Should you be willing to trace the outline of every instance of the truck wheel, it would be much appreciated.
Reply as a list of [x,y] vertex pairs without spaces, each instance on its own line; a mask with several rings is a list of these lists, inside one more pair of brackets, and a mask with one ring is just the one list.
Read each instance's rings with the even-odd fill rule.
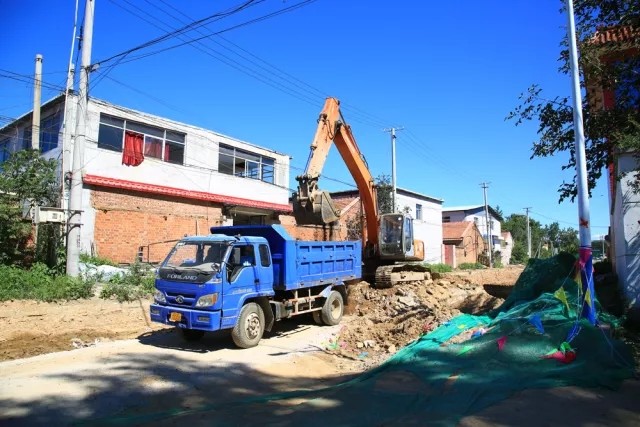
[[313,319],[316,324],[319,325],[324,325],[324,323],[322,319],[322,315],[320,310],[312,312]]
[[331,326],[339,324],[343,315],[344,309],[344,304],[342,295],[338,291],[332,290],[325,302],[321,311],[321,317],[324,324]]
[[204,335],[205,331],[200,330],[188,329],[183,329],[181,328],[183,339],[187,341],[192,342],[199,341]]
[[254,303],[247,303],[241,310],[236,323],[231,333],[232,338],[237,347],[244,348],[248,348],[256,346],[262,338],[264,332],[265,322],[264,312],[258,304]]

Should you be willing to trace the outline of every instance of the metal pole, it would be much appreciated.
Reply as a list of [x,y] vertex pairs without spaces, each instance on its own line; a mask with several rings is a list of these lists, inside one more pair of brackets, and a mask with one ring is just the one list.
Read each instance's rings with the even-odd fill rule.
[[384,129],[385,132],[390,132],[391,136],[391,147],[392,169],[392,178],[391,176],[392,184],[392,211],[394,214],[397,210],[396,199],[397,195],[396,176],[396,149],[395,145],[396,139],[396,131],[404,130],[404,127],[397,128],[393,127],[392,128]]
[[529,212],[531,208],[527,207],[528,208],[524,208],[526,212],[526,217],[527,237],[527,254],[530,259],[532,254],[531,251],[531,236],[530,223]]
[[395,128],[391,128],[391,136],[392,158],[392,201],[393,211],[391,212],[396,212],[396,150],[395,143],[396,141]]
[[589,204],[585,148],[585,138],[584,134],[579,71],[573,0],[565,0],[568,14],[568,31],[571,77],[572,77],[573,115],[575,138],[575,148],[579,225],[580,244],[579,255],[583,293],[582,311],[581,315],[589,320],[591,324],[595,325],[597,320],[596,310],[594,302],[595,297],[593,280],[592,257]]
[[486,229],[488,246],[489,260],[489,268],[493,267],[492,241],[489,210],[488,211],[487,194],[488,183],[483,182],[481,185],[483,189],[485,209],[485,213]]
[[71,170],[71,180],[67,242],[67,257],[66,266],[67,274],[74,277],[79,275],[79,259],[81,248],[81,233],[82,183],[84,148],[86,140],[86,128],[88,100],[88,81],[91,63],[91,56],[94,10],[95,6],[95,0],[86,0],[83,35],[82,58],[82,63],[80,74],[75,142],[73,148],[73,158]]
[[34,150],[39,150],[40,130],[40,118],[42,75],[42,67],[43,57],[41,54],[37,54],[35,58],[34,92],[33,103],[32,126],[32,132],[31,139],[32,137],[31,148]]

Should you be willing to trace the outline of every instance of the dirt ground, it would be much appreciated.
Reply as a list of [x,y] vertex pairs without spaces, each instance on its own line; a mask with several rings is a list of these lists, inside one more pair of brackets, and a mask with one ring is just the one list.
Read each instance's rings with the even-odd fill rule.
[[[514,267],[435,275],[431,281],[413,283],[390,289],[376,290],[364,281],[349,289],[349,305],[340,334],[326,345],[325,351],[347,358],[361,360],[366,367],[376,364],[398,349],[461,312],[477,313],[498,306],[502,300],[487,293],[484,288],[496,287],[509,290],[524,267]],[[94,299],[54,303],[47,303],[32,301],[0,302],[0,361],[18,359],[35,355],[91,346],[97,343],[137,337],[148,332],[166,328],[162,325],[149,322],[148,315],[149,300],[130,303]]]

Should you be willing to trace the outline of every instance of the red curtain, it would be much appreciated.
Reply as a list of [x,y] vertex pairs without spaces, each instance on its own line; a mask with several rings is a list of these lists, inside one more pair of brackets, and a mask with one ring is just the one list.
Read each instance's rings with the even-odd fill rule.
[[143,135],[127,131],[125,134],[124,149],[123,148],[122,164],[129,166],[137,166],[141,164],[144,159],[143,149],[144,143],[144,139]]

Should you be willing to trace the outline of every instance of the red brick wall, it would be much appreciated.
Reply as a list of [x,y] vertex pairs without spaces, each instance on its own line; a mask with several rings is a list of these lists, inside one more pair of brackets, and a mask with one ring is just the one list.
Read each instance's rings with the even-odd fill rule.
[[337,208],[343,212],[337,226],[333,230],[328,226],[324,227],[320,226],[300,226],[296,224],[295,219],[292,215],[279,215],[280,222],[291,236],[299,240],[339,241],[347,240],[347,222],[353,218],[358,218],[360,215],[360,204],[359,202],[354,205],[347,211],[343,211],[356,197],[334,197],[333,200]]
[[180,238],[187,234],[207,234],[210,226],[221,224],[221,206],[207,202],[182,199],[114,189],[93,188],[91,192],[91,202],[96,211],[94,234],[94,247],[96,255],[121,263],[130,263],[134,261],[140,246],[145,246],[145,259],[151,262],[162,261],[174,243],[156,243]]

